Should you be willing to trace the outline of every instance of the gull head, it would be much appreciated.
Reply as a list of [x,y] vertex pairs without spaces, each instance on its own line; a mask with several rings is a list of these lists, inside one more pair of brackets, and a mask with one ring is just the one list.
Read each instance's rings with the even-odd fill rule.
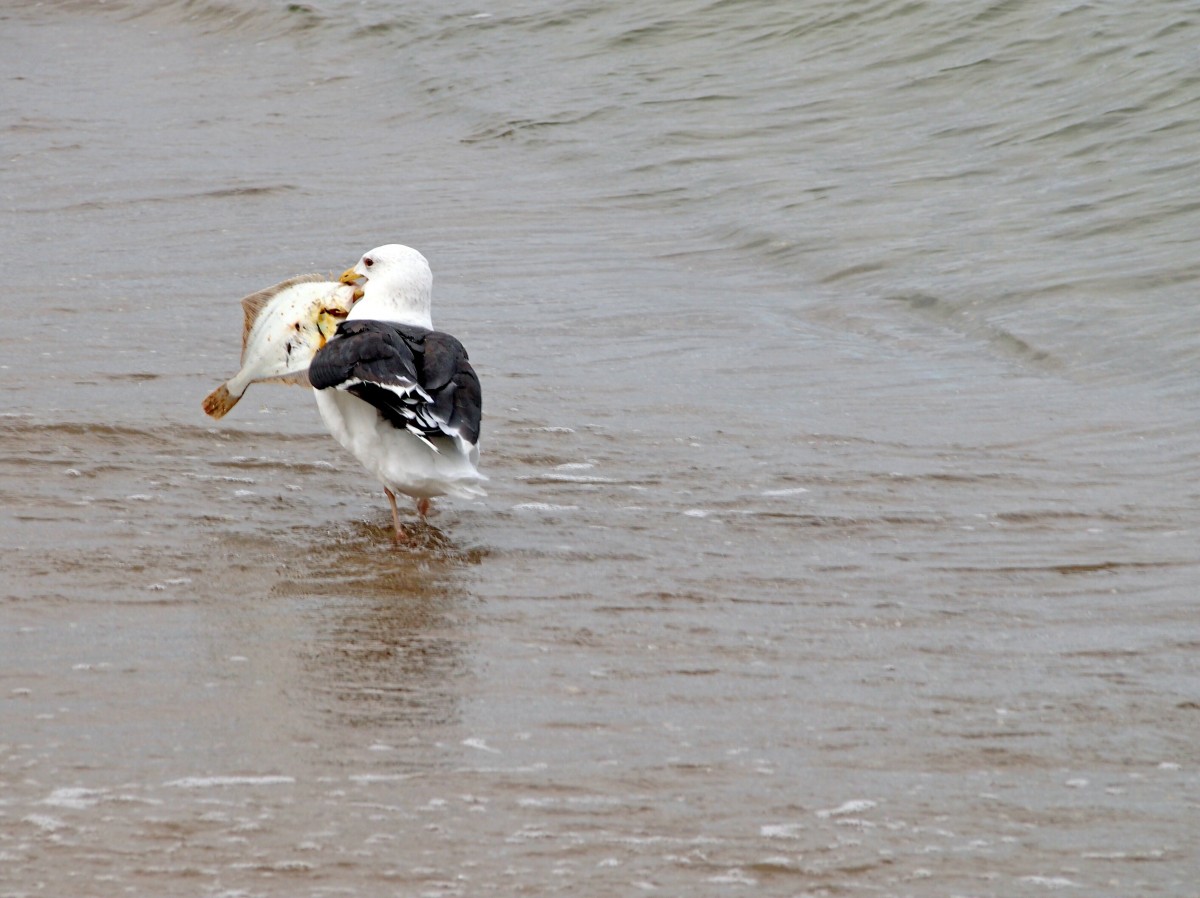
[[431,315],[432,274],[428,262],[422,254],[413,248],[399,244],[387,244],[371,250],[364,254],[355,266],[345,271],[340,278],[341,283],[357,285],[361,291],[361,297],[352,308],[348,317],[352,319],[372,319],[432,328]]

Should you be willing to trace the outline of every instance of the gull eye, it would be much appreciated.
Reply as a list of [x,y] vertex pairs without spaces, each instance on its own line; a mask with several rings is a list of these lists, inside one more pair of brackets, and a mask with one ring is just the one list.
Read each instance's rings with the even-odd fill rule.
[[369,268],[373,266],[374,260],[368,257],[369,258],[364,258],[363,263],[365,267]]

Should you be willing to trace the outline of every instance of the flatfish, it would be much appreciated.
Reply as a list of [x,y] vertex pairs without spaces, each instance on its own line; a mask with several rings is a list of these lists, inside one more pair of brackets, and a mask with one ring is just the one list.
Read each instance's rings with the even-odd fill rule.
[[335,332],[338,323],[345,319],[352,305],[361,295],[361,288],[331,280],[319,273],[294,277],[241,299],[244,316],[241,362],[241,370],[203,399],[204,412],[214,418],[221,418],[235,406],[251,383],[261,382],[289,383],[308,386],[307,370],[315,354]]

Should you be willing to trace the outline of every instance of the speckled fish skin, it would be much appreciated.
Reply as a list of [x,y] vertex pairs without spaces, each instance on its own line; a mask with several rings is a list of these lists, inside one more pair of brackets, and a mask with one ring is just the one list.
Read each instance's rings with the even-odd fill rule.
[[267,381],[307,385],[306,373],[314,355],[334,333],[339,322],[344,320],[354,302],[355,287],[329,280],[324,275],[313,274],[294,277],[244,298],[241,302],[244,313],[243,343],[240,371],[204,398],[202,405],[205,413],[214,418],[221,418],[231,410],[252,383]]

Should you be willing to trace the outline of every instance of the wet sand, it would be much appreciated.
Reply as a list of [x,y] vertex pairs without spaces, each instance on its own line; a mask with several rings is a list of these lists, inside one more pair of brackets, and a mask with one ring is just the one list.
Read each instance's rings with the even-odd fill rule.
[[[491,440],[492,496],[441,511],[417,548],[392,548],[383,498],[317,433],[302,436],[174,427],[170,435],[41,428],[8,420],[4,432],[6,506],[14,509],[5,556],[22,561],[6,605],[3,841],[8,893],[222,893],[500,894],[647,888],[719,895],[736,886],[772,894],[837,894],[851,884],[897,894],[941,893],[1030,894],[1073,883],[1101,894],[1186,894],[1194,862],[1186,833],[1195,770],[1193,654],[1186,597],[1187,539],[1156,522],[1165,509],[1130,511],[1083,470],[1071,481],[1046,476],[1037,446],[962,450],[955,465],[933,465],[928,449],[809,434],[803,478],[761,460],[748,483],[714,485],[722,447],[643,437],[632,444],[574,418],[538,422],[501,415]],[[1053,497],[1021,503],[1031,481]],[[881,455],[914,470],[905,474],[877,466]]]

